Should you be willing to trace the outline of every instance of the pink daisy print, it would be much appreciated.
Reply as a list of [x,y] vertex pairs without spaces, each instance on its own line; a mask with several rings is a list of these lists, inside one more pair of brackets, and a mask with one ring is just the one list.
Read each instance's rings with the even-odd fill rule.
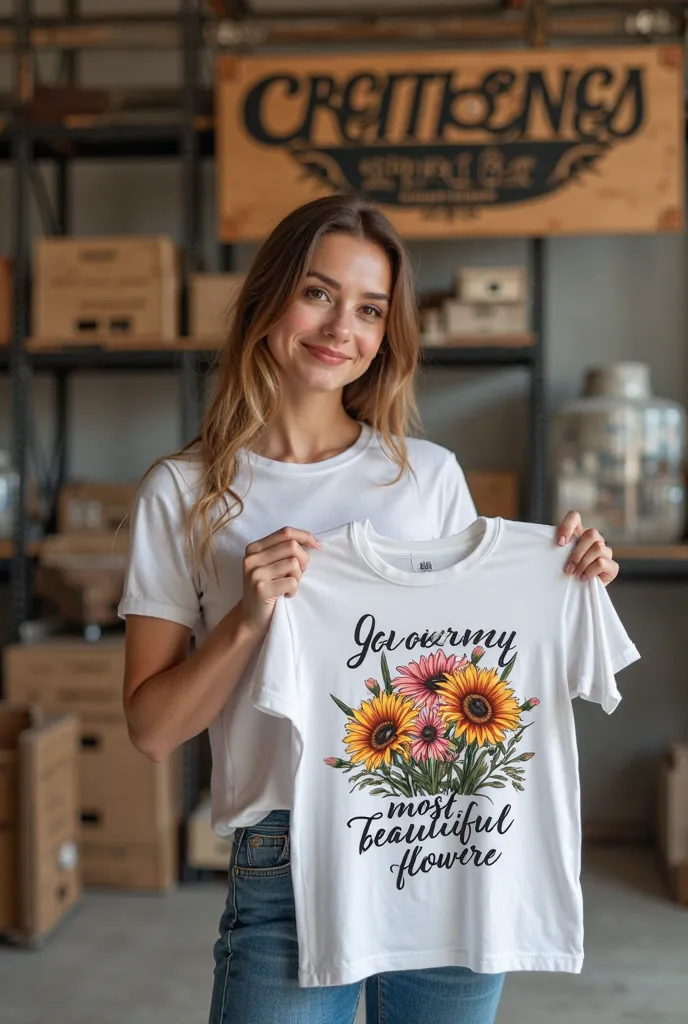
[[419,713],[413,725],[410,736],[411,741],[410,746],[411,757],[418,762],[427,761],[429,757],[438,760],[450,760],[452,756],[452,750],[450,742],[442,737],[447,725],[434,707],[424,707]]
[[432,707],[439,701],[438,685],[445,682],[445,674],[462,668],[469,663],[465,657],[458,660],[455,655],[446,656],[443,651],[438,651],[428,656],[421,656],[418,662],[411,661],[407,666],[397,666],[397,671],[401,674],[392,680],[392,686],[405,696],[412,698],[418,707]]

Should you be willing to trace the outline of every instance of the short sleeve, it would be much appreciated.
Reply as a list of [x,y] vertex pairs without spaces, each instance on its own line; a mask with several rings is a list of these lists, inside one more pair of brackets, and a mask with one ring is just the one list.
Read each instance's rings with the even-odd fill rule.
[[616,708],[621,699],[614,676],[641,656],[625,631],[605,588],[597,578],[582,583],[574,575],[569,582],[563,612],[563,631],[568,689],[572,698],[577,696],[599,704],[609,714]]
[[477,517],[477,512],[464,473],[455,457],[452,453],[447,461],[446,475],[445,500],[442,536],[449,536],[460,532],[473,523]]
[[300,730],[300,719],[297,683],[295,643],[286,605],[287,598],[282,596],[277,599],[268,631],[259,653],[250,683],[250,697],[255,707],[270,714],[289,719]]
[[200,616],[200,605],[197,587],[186,556],[186,511],[179,485],[173,470],[163,462],[145,479],[135,500],[131,515],[129,559],[122,598],[118,607],[118,615],[123,618],[130,614],[166,619],[195,629]]

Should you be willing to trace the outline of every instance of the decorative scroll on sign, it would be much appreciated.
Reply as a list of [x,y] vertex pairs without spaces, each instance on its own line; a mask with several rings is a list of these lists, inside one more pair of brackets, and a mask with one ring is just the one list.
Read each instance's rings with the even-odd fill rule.
[[682,56],[678,46],[558,51],[390,53],[315,56],[227,57],[219,58],[216,108],[220,234],[225,241],[259,240],[291,209],[320,195],[355,188],[381,204],[405,237],[437,238],[464,235],[543,235],[577,233],[622,233],[678,230],[682,227],[684,129]]

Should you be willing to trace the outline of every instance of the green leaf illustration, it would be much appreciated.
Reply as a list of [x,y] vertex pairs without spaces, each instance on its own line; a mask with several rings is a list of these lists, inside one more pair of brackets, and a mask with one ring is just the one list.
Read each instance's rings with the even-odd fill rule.
[[514,654],[512,658],[507,664],[504,669],[500,677],[500,681],[506,681],[508,678],[515,663],[518,654]]
[[334,695],[330,694],[331,697],[338,707],[349,717],[353,717],[353,710],[343,702]]
[[393,692],[391,677],[386,657],[384,653],[381,654],[381,669],[384,685],[385,693],[390,694]]
[[481,787],[500,788],[505,788],[506,784],[502,782],[495,780],[490,780],[492,781],[487,781],[483,783]]

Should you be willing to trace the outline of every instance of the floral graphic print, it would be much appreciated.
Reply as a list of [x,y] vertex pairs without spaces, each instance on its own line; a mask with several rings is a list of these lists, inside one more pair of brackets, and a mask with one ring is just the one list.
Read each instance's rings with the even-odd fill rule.
[[382,688],[375,678],[366,678],[364,685],[371,695],[354,710],[334,695],[330,696],[346,716],[344,743],[348,758],[326,757],[326,764],[350,775],[351,790],[366,789],[378,796],[426,796],[452,791],[465,795],[486,794],[488,790],[511,785],[516,791],[524,791],[525,769],[522,764],[534,756],[533,752],[520,753],[518,747],[526,730],[533,722],[523,723],[523,716],[541,703],[535,696],[520,704],[507,682],[515,663],[516,654],[502,671],[478,666],[486,651],[476,646],[470,660],[439,651],[397,668],[398,675],[392,679],[384,653],[381,659]]

